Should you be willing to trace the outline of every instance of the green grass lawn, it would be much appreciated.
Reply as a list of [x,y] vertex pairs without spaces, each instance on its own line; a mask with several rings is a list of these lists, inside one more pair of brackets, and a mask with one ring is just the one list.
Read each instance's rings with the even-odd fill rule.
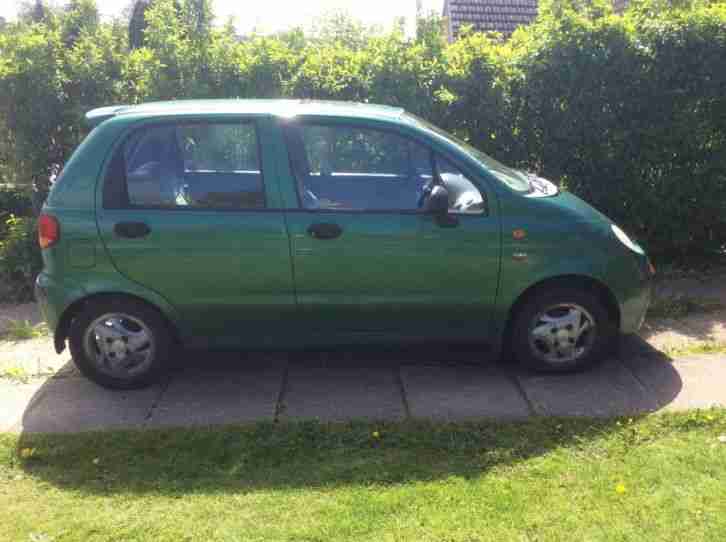
[[629,420],[539,419],[521,423],[438,424],[418,422],[378,424],[261,424],[245,427],[28,436],[0,435],[0,541],[102,541],[110,540],[295,541],[400,540],[444,542],[566,540],[726,541],[726,442],[726,409],[671,415],[657,415]]

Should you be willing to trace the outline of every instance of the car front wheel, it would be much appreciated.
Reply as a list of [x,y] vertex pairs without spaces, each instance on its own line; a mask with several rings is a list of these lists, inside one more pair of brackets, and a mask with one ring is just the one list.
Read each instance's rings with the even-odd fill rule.
[[568,372],[587,368],[602,360],[614,345],[617,334],[617,326],[600,300],[588,291],[558,287],[551,290],[542,290],[525,302],[515,318],[512,336],[512,349],[517,359],[525,365],[535,370],[545,372]]

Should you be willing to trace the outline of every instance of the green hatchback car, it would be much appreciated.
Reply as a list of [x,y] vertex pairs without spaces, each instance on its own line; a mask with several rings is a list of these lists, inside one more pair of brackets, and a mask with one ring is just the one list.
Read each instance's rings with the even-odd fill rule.
[[208,348],[282,348],[439,340],[487,343],[495,356],[506,352],[533,369],[556,372],[584,368],[603,358],[621,333],[634,333],[644,320],[654,271],[643,250],[603,214],[542,178],[509,168],[431,124],[398,108],[366,104],[280,100],[212,100],[171,102],[101,108],[86,114],[93,130],[80,145],[53,186],[38,223],[45,270],[37,278],[36,293],[60,354],[68,341],[74,361],[85,376],[110,389],[148,386],[159,378],[177,345]]

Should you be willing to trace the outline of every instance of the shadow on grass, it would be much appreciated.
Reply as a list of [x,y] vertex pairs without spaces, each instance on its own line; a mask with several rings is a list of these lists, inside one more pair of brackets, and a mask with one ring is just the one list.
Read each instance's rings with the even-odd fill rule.
[[[147,493],[177,496],[193,493],[235,493],[252,491],[398,484],[458,477],[475,478],[494,468],[504,468],[563,447],[587,446],[593,440],[624,428],[617,419],[533,417],[524,421],[506,423],[489,420],[448,423],[414,420],[395,422],[373,422],[355,421],[335,423],[304,421],[291,423],[259,422],[251,425],[179,429],[127,430],[65,434],[33,433],[45,422],[36,416],[67,412],[66,403],[79,399],[43,393],[42,387],[23,418],[24,430],[17,443],[19,457],[24,449],[35,450],[22,464],[27,473],[54,486],[88,494]],[[385,364],[446,364],[455,367],[481,363],[482,352],[474,347],[449,347],[430,345],[415,348],[367,349],[298,353],[290,363],[320,363]],[[641,404],[631,415],[636,418],[670,403],[682,387],[677,371],[640,339],[628,339],[622,350],[634,364],[646,364],[655,376],[648,382],[650,402]],[[235,373],[231,360],[240,358],[227,353],[193,357],[196,364],[219,372],[222,379]],[[599,394],[610,394],[607,381],[602,383]],[[100,397],[114,396],[114,392],[96,390]],[[595,370],[588,377],[595,380],[603,376]],[[99,399],[98,409],[106,408],[107,403]],[[269,352],[259,356],[276,356]]]
[[57,487],[89,494],[150,493],[173,496],[194,493],[233,493],[253,491],[388,485],[453,478],[474,479],[495,468],[501,469],[562,447],[587,446],[590,441],[620,428],[615,420],[547,419],[503,424],[490,421],[442,424],[420,421],[375,424],[359,422],[329,424],[302,422],[281,425],[265,422],[249,426],[143,431],[121,431],[72,435],[22,435],[18,447],[33,449],[33,457],[22,462],[27,474]]

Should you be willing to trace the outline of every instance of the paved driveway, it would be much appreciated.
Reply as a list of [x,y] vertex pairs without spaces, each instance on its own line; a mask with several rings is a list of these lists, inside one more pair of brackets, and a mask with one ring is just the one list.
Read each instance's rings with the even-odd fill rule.
[[113,392],[101,388],[84,379],[69,364],[51,379],[24,384],[0,382],[0,430],[35,432],[68,432],[114,428],[135,428],[242,423],[262,420],[282,422],[299,419],[340,420],[356,419],[397,420],[411,417],[450,420],[481,418],[518,419],[539,415],[604,416],[646,413],[664,409],[669,410],[726,405],[726,359],[713,356],[694,357],[671,362],[636,337],[624,339],[619,355],[592,371],[574,375],[548,376],[529,374],[506,363],[487,361],[486,354],[476,349],[442,345],[413,348],[369,349],[284,353],[230,353],[186,352],[177,367],[161,385],[143,391]]

